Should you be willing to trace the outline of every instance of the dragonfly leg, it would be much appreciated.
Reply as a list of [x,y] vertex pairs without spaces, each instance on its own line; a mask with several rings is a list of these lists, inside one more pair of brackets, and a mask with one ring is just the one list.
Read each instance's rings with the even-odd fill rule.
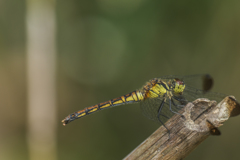
[[162,116],[168,119],[169,119],[171,118],[163,114],[159,114],[159,116]]
[[182,108],[186,105],[184,104],[187,104],[187,100],[184,98],[180,98],[173,96],[172,98],[180,102],[182,104],[178,105],[175,105],[174,101],[172,99],[172,103],[178,108]]
[[172,110],[171,104],[172,102],[174,106],[178,106],[174,103],[173,99],[169,99],[169,103],[170,111],[181,116],[181,117],[186,118],[181,114]]
[[164,124],[160,119],[160,115],[165,117],[169,119],[170,118],[166,116],[162,114],[161,115],[161,111],[164,105],[165,101],[163,100],[161,103],[159,108],[157,117],[160,123],[166,128],[169,135],[169,140],[170,138],[170,131]]
[[[177,109],[180,109],[183,108],[185,105],[182,105],[182,104],[175,104],[174,101],[172,100],[176,98],[171,99],[172,103]],[[177,99],[176,99],[177,100]]]

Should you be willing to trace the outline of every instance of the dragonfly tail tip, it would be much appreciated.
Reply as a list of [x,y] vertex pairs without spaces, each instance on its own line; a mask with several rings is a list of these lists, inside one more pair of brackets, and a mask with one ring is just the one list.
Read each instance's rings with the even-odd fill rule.
[[63,124],[64,127],[67,123],[67,122],[65,119],[61,121]]

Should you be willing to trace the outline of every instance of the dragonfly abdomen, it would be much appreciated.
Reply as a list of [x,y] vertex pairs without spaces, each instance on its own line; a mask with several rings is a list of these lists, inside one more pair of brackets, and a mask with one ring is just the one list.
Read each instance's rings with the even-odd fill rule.
[[85,116],[98,111],[104,109],[116,106],[121,105],[138,102],[143,100],[144,98],[144,97],[141,91],[134,91],[130,93],[119,97],[105,102],[100,103],[90,107],[88,107],[82,110],[80,110],[69,115],[63,120],[62,119],[63,125],[65,125],[70,122],[76,119],[81,118]]

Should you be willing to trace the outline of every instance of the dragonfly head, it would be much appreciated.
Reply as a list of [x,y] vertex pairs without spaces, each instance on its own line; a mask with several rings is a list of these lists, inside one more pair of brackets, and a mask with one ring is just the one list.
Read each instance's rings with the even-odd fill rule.
[[173,89],[173,93],[176,95],[182,95],[185,88],[185,85],[184,81],[183,81],[179,79],[175,78],[173,82],[172,81]]

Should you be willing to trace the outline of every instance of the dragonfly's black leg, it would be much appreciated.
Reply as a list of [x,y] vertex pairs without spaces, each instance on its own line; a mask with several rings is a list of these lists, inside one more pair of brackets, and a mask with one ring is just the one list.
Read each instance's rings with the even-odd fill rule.
[[172,97],[171,101],[174,106],[178,109],[180,109],[184,107],[186,105],[179,105],[175,104],[174,100],[173,99]]
[[181,116],[181,117],[186,118],[181,114],[172,110],[171,106],[171,102],[172,102],[174,106],[178,106],[174,103],[173,99],[169,99],[169,103],[170,111]]
[[159,114],[159,116],[162,116],[168,119],[169,119],[171,118],[163,114]]
[[169,140],[170,138],[170,131],[164,124],[160,119],[160,115],[165,117],[169,119],[170,118],[166,116],[162,114],[161,115],[161,111],[164,105],[165,101],[163,99],[162,101],[159,108],[157,117],[160,123],[166,128],[169,135]]
[[[184,104],[187,104],[187,100],[183,98],[180,98],[173,96],[172,99],[173,97],[172,102],[177,108],[182,108],[186,105]],[[174,99],[180,102],[182,104],[179,105],[175,105],[173,99]]]

